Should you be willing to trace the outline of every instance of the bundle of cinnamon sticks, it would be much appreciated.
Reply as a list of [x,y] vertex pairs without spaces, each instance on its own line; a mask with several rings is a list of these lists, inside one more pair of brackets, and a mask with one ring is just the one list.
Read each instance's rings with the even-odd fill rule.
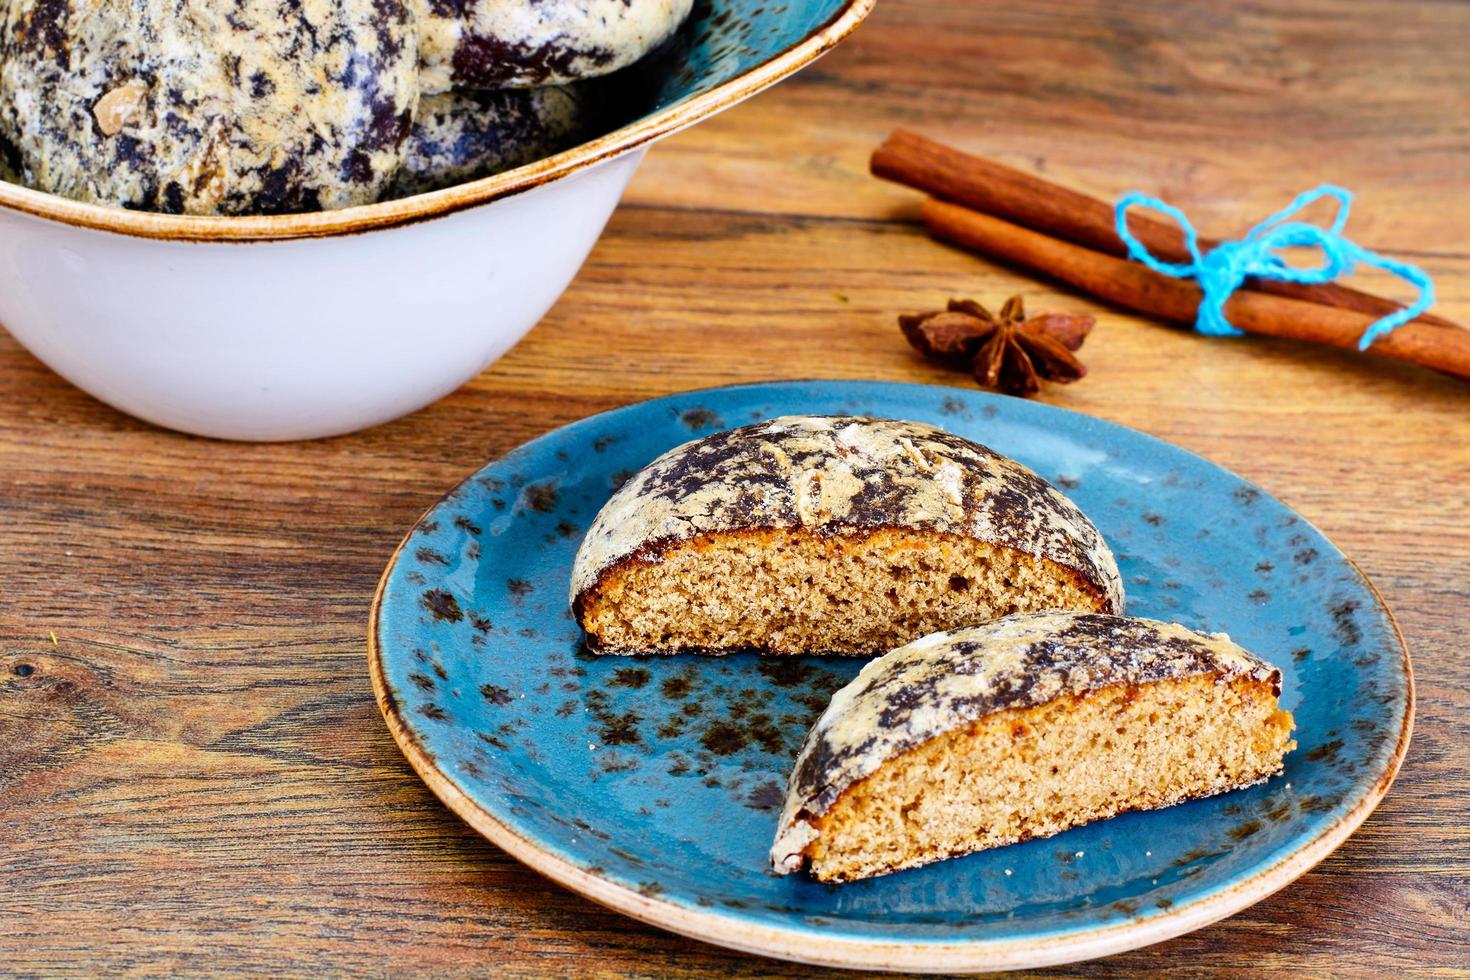
[[[1195,282],[1168,277],[1126,259],[1127,249],[1115,231],[1112,205],[1015,169],[956,150],[912,132],[897,130],[871,156],[871,172],[930,194],[920,214],[931,235],[980,254],[1048,276],[1116,305],[1187,325],[1195,321],[1202,294]],[[1336,284],[1304,284],[1252,279],[1224,305],[1227,319],[1240,330],[1355,349],[1365,330],[1377,319],[1400,308],[1397,302]],[[1367,353],[1417,364],[1462,378],[1470,378],[1470,333],[1451,321],[1426,313],[1374,341]],[[1169,263],[1189,260],[1181,231],[1173,226],[1138,214],[1129,216],[1129,229],[1156,256]],[[1200,248],[1207,251],[1219,242],[1201,238]]]

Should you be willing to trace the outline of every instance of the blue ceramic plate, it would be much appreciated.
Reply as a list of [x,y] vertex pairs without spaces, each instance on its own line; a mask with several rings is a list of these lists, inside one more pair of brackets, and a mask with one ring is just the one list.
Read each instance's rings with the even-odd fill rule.
[[[811,382],[730,387],[672,396],[597,415],[544,436],[489,464],[448,494],[408,535],[383,576],[370,630],[370,660],[377,697],[389,727],[415,769],[448,806],[512,855],[578,892],[646,922],[731,947],[809,962],[875,968],[956,971],[1059,963],[1145,945],[1226,916],[1278,889],[1322,859],[1364,819],[1386,790],[1408,745],[1413,685],[1407,655],[1388,610],[1357,568],[1311,525],[1269,495],[1204,459],[1129,429],[1032,402],[953,389],[889,383]],[[1070,494],[1108,538],[1124,575],[1130,612],[1229,634],[1284,670],[1283,705],[1296,714],[1299,748],[1288,757],[1285,774],[1260,787],[1154,812],[1129,814],[1059,835],[841,887],[771,874],[766,861],[788,770],[808,726],[862,662],[843,658],[600,658],[587,654],[567,607],[568,575],[580,538],[601,505],[626,476],[676,444],[721,428],[792,413],[848,413],[922,420],[987,444],[1024,462]]]

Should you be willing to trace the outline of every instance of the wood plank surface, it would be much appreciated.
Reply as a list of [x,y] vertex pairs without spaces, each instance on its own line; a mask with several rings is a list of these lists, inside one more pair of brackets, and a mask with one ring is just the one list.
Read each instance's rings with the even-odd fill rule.
[[378,575],[406,527],[460,477],[520,442],[589,413],[686,388],[740,381],[820,376],[967,383],[918,359],[899,338],[894,317],[962,294],[995,301],[1020,290],[1032,308],[1095,311],[1100,323],[1081,354],[1092,372],[1079,385],[1047,388],[1043,399],[1149,432],[1220,462],[1296,507],[1359,562],[1395,611],[1417,663],[1418,724],[1402,776],[1375,816],[1329,860],[1284,891],[1224,922],[1167,943],[1055,973],[1131,976],[1145,969],[1310,975],[1466,975],[1470,951],[1470,385],[1408,367],[1270,340],[1211,340],[1137,319],[929,241],[913,222],[918,196],[866,176],[866,153],[899,124],[1109,197],[1137,187],[1181,205],[1207,234],[1237,234],[1305,188],[1330,180],[1358,191],[1352,237],[1420,263],[1436,277],[1442,314],[1470,321],[1470,4],[1321,0],[1290,4],[1052,0],[1019,4],[885,0],[855,37],[794,79],[655,148],[575,284],[526,340],[460,391],[411,417],[353,436],[293,445],[237,445],[170,434],[123,416],[71,388],[0,332],[0,803],[7,838],[0,856],[0,969],[6,972],[351,974],[812,975],[811,969],[731,953],[639,925],[550,884],[483,841],[439,804],[409,770],[377,715],[365,670],[366,613]]

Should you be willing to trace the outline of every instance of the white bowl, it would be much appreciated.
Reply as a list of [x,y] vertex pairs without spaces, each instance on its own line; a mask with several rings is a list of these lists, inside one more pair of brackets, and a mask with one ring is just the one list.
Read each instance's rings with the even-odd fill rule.
[[302,215],[224,218],[149,214],[89,205],[0,182],[0,322],[36,356],[77,386],[124,412],[169,428],[213,437],[267,441],[323,437],[371,426],[416,410],[463,384],[509,349],[541,318],[575,276],[651,142],[743,100],[815,59],[858,25],[874,0],[833,3],[833,17],[761,63],[599,139],[517,170],[437,192],[356,208]]
[[542,317],[573,278],[601,231],[643,154],[641,148],[520,194],[400,227],[328,237],[236,242],[137,238],[77,227],[8,210],[0,211],[0,319],[17,339],[59,374],[106,403],[159,425],[208,436],[247,440],[299,440],[356,430],[412,412],[452,391],[508,350]]

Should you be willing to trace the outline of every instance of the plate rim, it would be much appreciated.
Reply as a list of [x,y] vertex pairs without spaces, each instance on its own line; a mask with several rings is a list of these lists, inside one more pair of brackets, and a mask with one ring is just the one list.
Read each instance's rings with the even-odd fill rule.
[[[1416,705],[1416,687],[1411,657],[1396,616],[1374,584],[1354,559],[1335,545],[1386,615],[1400,654],[1407,694],[1394,752],[1370,789],[1344,814],[1313,838],[1250,876],[1219,891],[1143,919],[1024,939],[929,940],[878,940],[826,935],[818,947],[803,933],[710,910],[686,907],[603,879],[538,846],[476,802],[436,765],[405,721],[384,675],[379,635],[383,596],[406,545],[429,515],[485,469],[528,444],[619,411],[717,391],[756,390],[815,384],[843,387],[875,384],[982,396],[987,393],[912,382],[851,379],[792,379],[692,389],[614,407],[548,430],[484,463],[435,501],[409,528],[384,566],[370,608],[367,641],[368,666],[375,701],[393,739],[413,769],[439,800],[480,834],[531,869],[586,898],[647,925],[738,951],[824,967],[933,973],[978,972],[1060,965],[1127,951],[1170,939],[1221,920],[1262,900],[1304,875],[1340,846],[1371,814],[1387,793],[1401,767],[1411,739]],[[1124,430],[1210,464],[1285,506],[1273,495],[1225,467],[1187,449],[1116,422],[1035,401],[1033,406]],[[1332,540],[1294,509],[1288,508],[1328,542]]]

